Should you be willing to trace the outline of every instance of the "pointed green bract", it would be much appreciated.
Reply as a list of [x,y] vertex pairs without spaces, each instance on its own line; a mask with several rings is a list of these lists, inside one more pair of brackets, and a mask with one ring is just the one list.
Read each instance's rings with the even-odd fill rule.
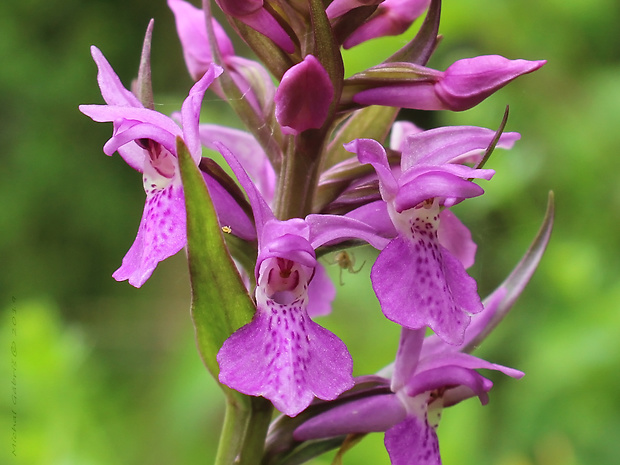
[[188,259],[192,292],[192,317],[195,328],[198,348],[205,364],[216,380],[219,372],[216,356],[222,344],[235,330],[249,322],[254,314],[255,308],[229,254],[210,198],[203,178],[191,157],[183,141],[177,137],[177,150],[181,175],[184,189],[187,219],[187,239]]

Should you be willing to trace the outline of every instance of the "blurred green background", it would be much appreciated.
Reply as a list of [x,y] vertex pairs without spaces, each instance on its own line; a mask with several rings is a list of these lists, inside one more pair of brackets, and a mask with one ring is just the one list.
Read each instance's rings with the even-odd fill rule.
[[[88,46],[97,44],[127,86],[135,75],[144,31],[151,16],[155,18],[152,64],[156,101],[163,113],[177,109],[191,85],[180,52],[173,19],[163,0],[108,0],[80,1],[6,0],[0,3],[0,136],[2,165],[0,231],[0,384],[1,464],[188,464],[212,462],[222,414],[222,397],[196,352],[188,309],[190,298],[183,252],[161,264],[140,291],[110,278],[134,238],[145,198],[139,176],[117,156],[107,157],[100,150],[112,131],[110,124],[95,124],[76,110],[79,103],[102,103]],[[484,186],[488,194],[459,206],[458,214],[471,230],[480,248],[473,272],[484,295],[494,288],[516,263],[538,228],[550,188],[556,192],[557,222],[546,258],[513,312],[477,354],[527,372],[523,380],[504,379],[494,372],[490,406],[481,408],[475,399],[445,411],[438,431],[445,464],[553,465],[614,464],[620,460],[620,304],[619,265],[620,160],[618,156],[620,111],[620,4],[615,0],[462,0],[445,2],[441,29],[444,39],[430,65],[442,70],[458,58],[497,53],[510,58],[548,59],[544,69],[516,81],[474,109],[461,113],[410,113],[428,127],[445,124],[470,124],[496,128],[507,103],[512,107],[508,128],[524,136],[511,152],[497,152],[489,162],[498,175]],[[333,315],[320,321],[346,341],[356,362],[356,374],[373,372],[390,362],[396,348],[398,328],[382,319],[367,278],[374,251],[356,250],[357,263],[367,262],[356,276],[345,272]],[[368,67],[390,54],[404,39],[377,40],[346,55],[348,72]],[[345,457],[345,464],[388,464],[379,433],[365,440]],[[236,124],[212,93],[204,103],[204,121]],[[329,267],[337,283],[339,270]]]

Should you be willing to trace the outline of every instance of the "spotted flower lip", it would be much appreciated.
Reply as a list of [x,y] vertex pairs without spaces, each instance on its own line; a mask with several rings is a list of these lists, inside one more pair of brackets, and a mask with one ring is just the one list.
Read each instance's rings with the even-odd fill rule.
[[[307,440],[339,436],[354,433],[385,432],[385,445],[393,465],[404,465],[413,463],[417,465],[436,465],[441,463],[438,440],[436,430],[442,409],[456,404],[468,398],[477,396],[483,405],[488,402],[488,395],[493,383],[475,370],[482,369],[495,370],[517,379],[522,377],[523,373],[514,369],[491,363],[471,355],[452,350],[445,342],[441,349],[425,355],[424,347],[429,339],[424,337],[424,329],[413,330],[403,329],[391,380],[385,380],[386,385],[390,384],[391,393],[373,395],[344,403],[314,417],[304,423],[293,432],[296,440]],[[495,308],[488,308],[487,312],[493,312]]]
[[108,156],[117,151],[131,167],[142,173],[146,197],[145,207],[135,241],[124,258],[121,266],[112,276],[117,280],[128,280],[134,287],[141,287],[150,276],[159,262],[178,252],[186,243],[184,196],[178,166],[175,138],[181,136],[197,164],[201,158],[201,148],[198,131],[199,112],[204,94],[209,86],[222,71],[217,65],[211,65],[206,73],[192,88],[181,108],[181,128],[169,117],[144,107],[133,94],[126,89],[103,55],[95,46],[90,50],[98,67],[98,79],[102,94],[107,105],[80,105],[80,111],[98,122],[114,122],[113,135],[104,146],[104,151]]
[[[375,235],[371,228],[358,220],[322,215],[310,215],[307,219],[295,218],[284,221],[277,219],[253,182],[232,153],[223,144],[216,144],[248,195],[256,223],[258,254],[255,271],[257,286],[255,294],[257,311],[252,321],[231,335],[224,343],[217,356],[220,368],[219,381],[244,394],[267,397],[281,412],[293,417],[305,409],[315,397],[329,401],[353,386],[352,370],[353,362],[344,343],[335,335],[311,320],[309,309],[314,308],[320,314],[326,306],[325,298],[333,298],[333,285],[317,265],[315,249],[326,243],[353,237],[362,238],[378,246],[385,240]],[[317,304],[310,298],[321,298]],[[313,282],[314,292],[309,291]]]
[[[373,224],[375,219],[391,222],[395,236],[380,253],[371,271],[371,280],[382,310],[387,318],[407,328],[420,329],[428,326],[442,339],[452,344],[461,344],[471,315],[480,312],[482,308],[475,281],[464,269],[473,263],[475,248],[467,229],[453,216],[444,209],[464,199],[483,194],[482,188],[472,182],[473,178],[491,179],[493,170],[476,169],[454,162],[473,152],[485,149],[494,137],[494,132],[488,129],[471,127],[455,127],[414,133],[405,139],[400,170],[390,168],[385,150],[378,142],[368,139],[358,139],[346,145],[346,149],[357,154],[360,162],[371,164],[376,171],[383,200],[380,209],[365,208],[370,214],[352,212],[351,216]],[[519,136],[513,132],[500,137],[499,146],[509,148]],[[380,231],[389,229],[379,226]]]

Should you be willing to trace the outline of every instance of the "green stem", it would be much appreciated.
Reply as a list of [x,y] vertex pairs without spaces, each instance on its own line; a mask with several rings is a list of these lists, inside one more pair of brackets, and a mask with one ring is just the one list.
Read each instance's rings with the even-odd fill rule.
[[245,432],[250,415],[249,402],[242,400],[238,395],[228,395],[227,398],[225,416],[221,432],[215,463],[215,465],[231,465],[238,462],[244,442]]
[[240,456],[240,465],[258,465],[262,458],[267,434],[272,415],[273,408],[271,402],[264,398],[260,397],[253,397],[251,400],[252,407],[244,442]]
[[289,144],[289,149],[284,158],[280,174],[276,200],[275,211],[277,218],[284,220],[297,217],[303,218],[312,211],[312,205],[318,182],[318,173],[325,134],[323,129],[317,130],[308,130],[296,136],[294,142]]
[[251,397],[235,392],[228,392],[225,416],[218,447],[218,451],[216,456],[215,465],[258,465],[262,457],[266,437],[273,409],[269,401],[261,397]]

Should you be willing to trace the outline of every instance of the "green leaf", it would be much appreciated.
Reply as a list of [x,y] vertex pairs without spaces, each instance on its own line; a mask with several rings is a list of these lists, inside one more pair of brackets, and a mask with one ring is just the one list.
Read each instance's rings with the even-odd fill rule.
[[203,178],[181,138],[177,137],[177,150],[181,175],[184,189],[187,218],[187,241],[188,259],[192,292],[192,301],[191,312],[199,351],[205,364],[216,380],[219,372],[216,356],[224,341],[237,329],[250,321],[255,311],[255,307],[244,286],[228,251],[216,214]]
[[[548,201],[546,213],[541,226],[536,236],[525,254],[517,265],[496,291],[503,289],[505,293],[493,317],[486,325],[484,330],[482,331],[463,348],[463,352],[471,352],[477,348],[480,344],[488,335],[502,320],[510,310],[518,298],[533,275],[541,260],[551,236],[554,218],[554,195],[552,191],[548,194]],[[487,299],[482,303],[486,304]]]

